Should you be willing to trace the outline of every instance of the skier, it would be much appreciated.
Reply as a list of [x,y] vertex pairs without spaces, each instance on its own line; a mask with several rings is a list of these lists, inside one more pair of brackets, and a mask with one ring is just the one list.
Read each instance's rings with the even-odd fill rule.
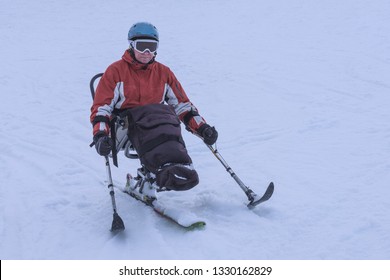
[[[149,115],[151,110],[160,110],[157,104],[167,104],[172,110],[189,131],[202,137],[206,144],[211,145],[216,142],[218,135],[216,129],[208,124],[203,117],[199,115],[197,108],[192,104],[178,80],[169,68],[155,60],[159,43],[159,33],[155,26],[146,22],[139,22],[132,25],[128,33],[129,48],[124,53],[121,60],[114,62],[107,68],[98,85],[91,110],[90,120],[93,126],[93,139],[98,155],[109,156],[114,144],[110,136],[110,120],[114,112],[122,112],[129,109],[144,108]],[[158,145],[155,140],[152,144]],[[172,149],[168,152],[173,155]],[[192,163],[188,159],[186,163]]]

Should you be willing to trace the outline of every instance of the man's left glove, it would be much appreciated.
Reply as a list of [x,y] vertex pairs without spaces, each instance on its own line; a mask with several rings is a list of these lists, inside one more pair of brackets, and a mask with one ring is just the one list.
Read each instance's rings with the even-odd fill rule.
[[99,134],[99,133],[95,135],[93,139],[95,144],[95,148],[96,148],[98,154],[102,156],[107,156],[110,154],[113,144],[113,143],[112,139],[108,136],[104,134]]
[[203,137],[204,143],[206,143],[208,145],[212,145],[216,142],[218,137],[218,133],[215,128],[216,127],[211,127],[211,126],[207,124],[202,124],[197,131],[198,134]]

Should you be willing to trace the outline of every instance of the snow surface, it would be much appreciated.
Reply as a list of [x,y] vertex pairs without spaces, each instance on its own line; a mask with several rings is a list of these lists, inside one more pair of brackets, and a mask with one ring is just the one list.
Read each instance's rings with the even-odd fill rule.
[[[1,132],[0,145],[0,259],[390,259],[390,254],[390,93],[390,0],[320,0],[279,0],[125,1],[80,0],[57,1],[1,0],[0,21],[1,50],[0,55]],[[276,189],[270,201],[250,211],[246,206],[247,197],[201,141],[186,131],[183,135],[201,179],[200,185],[188,192],[163,194],[160,199],[197,214],[208,222],[205,230],[186,231],[161,218],[152,211],[122,193],[116,192],[118,210],[127,228],[122,234],[112,235],[109,230],[112,220],[111,202],[107,187],[104,160],[89,146],[91,139],[89,82],[91,77],[121,57],[127,46],[127,31],[133,22],[150,21],[159,28],[161,39],[158,60],[171,68],[200,112],[219,132],[218,149],[240,178],[257,193],[262,194],[269,182],[274,180]],[[127,160],[121,153],[118,168],[112,168],[115,184],[124,184],[126,172],[135,172],[139,161]]]

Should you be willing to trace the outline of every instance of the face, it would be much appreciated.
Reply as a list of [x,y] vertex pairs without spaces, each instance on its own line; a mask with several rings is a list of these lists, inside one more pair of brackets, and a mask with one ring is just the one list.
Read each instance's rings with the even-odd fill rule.
[[135,49],[134,50],[134,54],[136,59],[140,62],[146,64],[150,62],[153,58],[154,57],[154,53],[149,52],[148,50],[143,53],[140,52]]

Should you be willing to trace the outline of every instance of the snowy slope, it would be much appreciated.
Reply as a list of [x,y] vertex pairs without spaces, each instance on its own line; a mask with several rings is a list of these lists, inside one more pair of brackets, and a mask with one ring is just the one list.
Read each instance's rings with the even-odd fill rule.
[[[390,2],[385,0],[329,0],[325,1],[293,0],[259,1],[252,0],[174,1],[101,1],[1,0],[0,21],[0,84],[2,124],[0,128],[0,259],[390,259],[390,161],[390,81]],[[201,179],[201,184],[189,192],[163,194],[161,199],[192,211],[208,222],[205,230],[187,232],[162,219],[150,210],[120,193],[116,193],[118,210],[126,225],[126,232],[114,236],[109,232],[112,216],[111,203],[106,186],[104,160],[88,147],[91,140],[89,79],[121,56],[127,46],[126,35],[131,24],[141,20],[151,21],[160,29],[161,43],[157,59],[172,69],[201,113],[219,132],[218,149],[242,180],[256,192],[262,193],[269,182],[274,180],[276,187],[274,198],[253,210],[246,209],[246,196],[201,141],[184,131],[184,138]],[[127,172],[134,172],[138,166],[137,161],[128,161],[121,154],[119,168],[112,168],[115,184],[123,184]]]

